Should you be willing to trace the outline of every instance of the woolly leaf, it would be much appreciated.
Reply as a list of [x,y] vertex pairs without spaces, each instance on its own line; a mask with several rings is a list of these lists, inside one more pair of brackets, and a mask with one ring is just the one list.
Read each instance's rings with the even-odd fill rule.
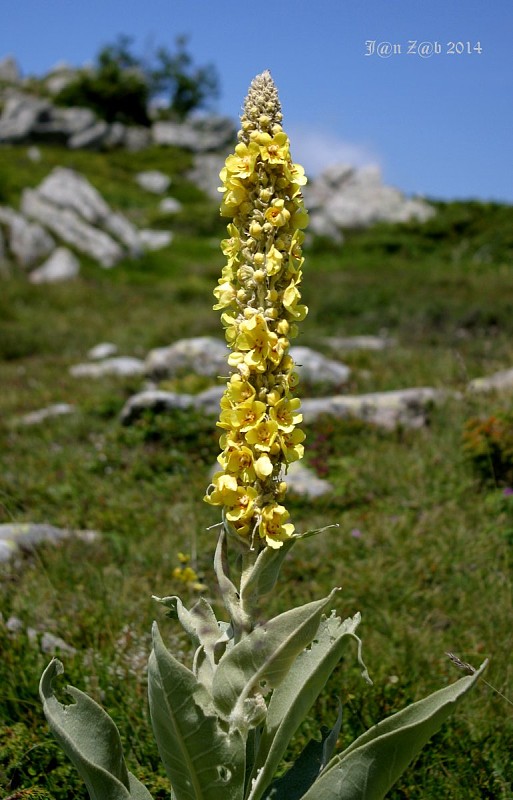
[[74,704],[65,706],[58,701],[53,690],[53,679],[64,672],[63,665],[59,660],[53,659],[42,675],[39,689],[44,712],[53,734],[82,777],[92,800],[151,800],[151,796],[145,787],[128,771],[123,757],[121,741],[115,724],[103,709],[94,701],[78,689],[68,686],[66,691],[76,700]]

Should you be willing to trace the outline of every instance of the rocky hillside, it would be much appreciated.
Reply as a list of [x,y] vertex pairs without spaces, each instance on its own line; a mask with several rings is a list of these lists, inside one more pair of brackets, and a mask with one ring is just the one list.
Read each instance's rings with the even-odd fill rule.
[[[67,151],[138,152],[157,147],[161,152],[161,162],[165,164],[167,148],[180,148],[190,153],[192,161],[187,177],[214,201],[218,201],[218,175],[227,152],[235,144],[235,122],[224,117],[206,116],[182,120],[156,119],[145,126],[106,121],[89,108],[63,107],[53,102],[57,94],[76,77],[77,71],[65,65],[58,66],[48,74],[37,79],[23,78],[14,58],[4,58],[0,63],[0,164],[3,148],[24,147],[28,160],[39,164],[43,158],[41,149],[46,145],[62,147]],[[0,259],[28,271],[33,282],[62,280],[75,276],[80,268],[80,255],[85,254],[104,267],[112,267],[126,256],[135,257],[146,249],[167,246],[171,239],[170,231],[137,230],[123,214],[109,206],[94,184],[75,170],[58,166],[46,174],[39,185],[25,187],[17,207],[0,206]],[[373,168],[356,169],[348,165],[335,165],[310,182],[305,191],[306,202],[311,214],[310,232],[341,243],[344,229],[367,227],[377,222],[426,221],[436,212],[425,200],[408,198],[396,189],[383,185],[379,171]],[[173,215],[180,207],[175,198],[166,195],[171,179],[165,171],[154,170],[136,177],[141,190],[162,195],[161,212]]]

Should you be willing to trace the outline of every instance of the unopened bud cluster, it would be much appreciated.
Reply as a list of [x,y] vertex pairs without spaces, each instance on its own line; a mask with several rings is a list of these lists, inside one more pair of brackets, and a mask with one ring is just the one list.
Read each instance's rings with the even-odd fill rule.
[[220,441],[222,452],[218,458],[222,470],[215,474],[205,499],[211,504],[223,506],[225,523],[252,547],[268,546],[279,547],[295,530],[282,503],[287,489],[283,479],[288,464],[302,457],[304,433],[295,426],[303,419],[298,410],[301,401],[291,396],[298,381],[293,361],[289,354],[290,340],[297,335],[297,322],[305,317],[307,309],[300,301],[303,232],[308,220],[300,189],[306,183],[303,168],[291,162],[288,137],[281,127],[282,114],[275,85],[269,73],[265,72],[253,80],[244,105],[238,144],[220,174],[223,194],[221,214],[234,220],[228,225],[229,237],[222,242],[222,249],[227,259],[219,284],[214,291],[217,302],[213,309],[221,309],[226,338],[231,351],[228,361],[233,370],[222,399],[219,425],[224,431]]

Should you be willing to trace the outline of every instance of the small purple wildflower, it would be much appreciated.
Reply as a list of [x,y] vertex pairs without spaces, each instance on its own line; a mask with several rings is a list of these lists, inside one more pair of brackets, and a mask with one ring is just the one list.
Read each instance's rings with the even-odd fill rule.
[[362,537],[362,533],[360,529],[356,528],[355,528],[351,530],[350,535],[354,538],[359,539]]
[[513,488],[511,487],[505,487],[503,490],[503,496],[509,496],[513,495]]

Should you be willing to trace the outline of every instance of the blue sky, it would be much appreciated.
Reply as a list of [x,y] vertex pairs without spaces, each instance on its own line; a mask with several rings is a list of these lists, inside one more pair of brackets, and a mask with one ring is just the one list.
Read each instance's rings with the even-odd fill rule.
[[[122,33],[134,37],[134,50],[143,53],[157,44],[172,48],[176,35],[188,34],[191,53],[198,64],[213,62],[219,73],[222,93],[215,110],[236,118],[252,77],[268,67],[279,88],[284,114],[284,126],[291,138],[293,155],[312,175],[330,163],[379,164],[385,181],[408,193],[443,199],[468,198],[513,202],[513,0],[269,0],[262,2],[215,0],[86,0],[4,0],[0,31],[0,56],[15,55],[24,74],[42,74],[62,59],[76,66],[93,60],[99,48]],[[365,55],[368,42],[392,44],[392,55]],[[422,58],[417,51],[421,42],[438,43],[440,51]],[[410,42],[418,42],[412,53],[406,53]]]

